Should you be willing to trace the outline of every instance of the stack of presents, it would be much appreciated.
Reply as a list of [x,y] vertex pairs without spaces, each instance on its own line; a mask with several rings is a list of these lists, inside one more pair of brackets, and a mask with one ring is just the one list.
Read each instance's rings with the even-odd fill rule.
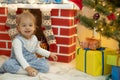
[[110,54],[112,55],[108,55],[107,58],[107,64],[112,65],[112,73],[111,71],[112,76],[112,80],[120,80],[120,54]]
[[92,38],[88,38],[83,42],[81,43],[81,47],[76,48],[76,69],[77,69],[90,75],[95,76],[109,75],[110,73],[112,76],[112,80],[120,80],[120,66],[119,68],[120,64],[120,54],[118,54],[117,55],[116,50],[114,50],[104,47],[100,47],[100,40],[99,40]]

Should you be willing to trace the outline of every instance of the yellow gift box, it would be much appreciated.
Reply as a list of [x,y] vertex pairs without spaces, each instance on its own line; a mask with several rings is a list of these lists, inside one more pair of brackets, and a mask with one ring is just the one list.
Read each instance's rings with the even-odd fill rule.
[[111,73],[111,66],[107,64],[106,63],[107,55],[110,54],[115,54],[115,50],[113,50],[106,48],[103,50],[102,49],[98,50],[85,50],[78,48],[77,47],[76,54],[76,69],[77,69],[88,74],[95,76],[105,75]]
[[120,66],[120,54],[110,54],[112,55],[107,55],[107,64],[116,66]]

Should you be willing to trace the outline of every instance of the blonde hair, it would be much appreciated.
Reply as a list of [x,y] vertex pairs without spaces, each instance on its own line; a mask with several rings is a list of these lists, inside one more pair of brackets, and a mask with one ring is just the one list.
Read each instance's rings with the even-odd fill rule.
[[31,18],[29,19],[33,20],[34,24],[36,24],[36,19],[34,15],[27,10],[24,10],[23,13],[19,14],[17,17],[16,21],[17,25],[19,25],[21,21],[21,20],[23,17],[26,18]]

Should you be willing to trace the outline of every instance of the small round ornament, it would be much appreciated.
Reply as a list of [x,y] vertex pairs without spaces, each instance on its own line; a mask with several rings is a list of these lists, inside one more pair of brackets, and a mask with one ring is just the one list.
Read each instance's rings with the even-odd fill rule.
[[93,16],[93,19],[98,20],[100,17],[99,13],[95,13]]

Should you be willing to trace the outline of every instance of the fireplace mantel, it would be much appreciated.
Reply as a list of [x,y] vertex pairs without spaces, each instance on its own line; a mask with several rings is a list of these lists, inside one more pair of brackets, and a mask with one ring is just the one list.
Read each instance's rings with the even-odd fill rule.
[[[33,8],[44,9],[42,8],[47,9],[74,9],[76,7],[72,4],[68,3],[64,4],[8,4],[11,5],[15,5],[19,8],[28,8],[35,9]],[[1,7],[7,7],[9,5],[3,4],[1,5],[0,6]]]

